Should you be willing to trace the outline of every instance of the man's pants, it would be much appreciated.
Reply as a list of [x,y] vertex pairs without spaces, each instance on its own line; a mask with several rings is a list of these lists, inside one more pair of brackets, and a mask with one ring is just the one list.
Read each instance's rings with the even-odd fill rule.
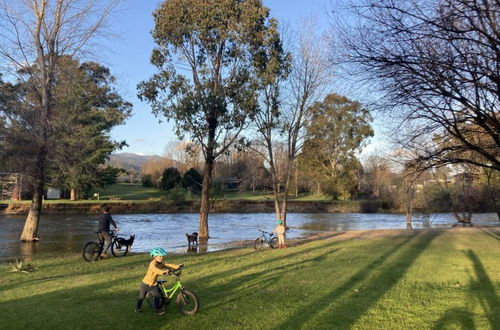
[[103,254],[107,253],[107,249],[108,250],[111,243],[112,238],[109,232],[103,231],[101,231],[100,234],[101,237],[104,241]]

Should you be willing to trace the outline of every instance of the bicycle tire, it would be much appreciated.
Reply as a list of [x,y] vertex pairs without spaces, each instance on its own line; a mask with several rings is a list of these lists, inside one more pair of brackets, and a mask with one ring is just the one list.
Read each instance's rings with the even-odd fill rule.
[[114,239],[111,245],[111,251],[114,257],[123,257],[127,255],[129,249],[128,245],[121,245],[118,241],[117,239]]
[[83,257],[87,262],[96,261],[97,261],[102,252],[102,247],[99,243],[93,242],[89,242],[84,246],[83,253]]
[[263,244],[263,240],[261,238],[257,238],[254,242],[254,249],[256,250],[260,250],[258,249],[262,248]]
[[274,237],[270,240],[270,244],[269,244],[271,248],[275,249],[279,247],[279,239],[277,237]]
[[187,289],[182,289],[179,293],[176,298],[177,308],[179,312],[185,315],[193,315],[197,313],[199,309],[200,304],[199,303],[199,299],[195,293]]

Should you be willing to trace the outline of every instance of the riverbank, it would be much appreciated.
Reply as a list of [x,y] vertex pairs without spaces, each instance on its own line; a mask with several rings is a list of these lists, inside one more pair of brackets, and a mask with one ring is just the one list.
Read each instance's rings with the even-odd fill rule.
[[[184,284],[199,295],[201,303],[200,312],[194,316],[184,316],[178,313],[173,303],[168,307],[166,315],[158,316],[144,303],[142,313],[133,313],[138,284],[146,271],[150,259],[147,254],[137,254],[123,258],[114,258],[94,263],[85,263],[79,254],[65,254],[37,256],[31,261],[36,271],[28,273],[11,272],[8,266],[0,266],[0,313],[4,323],[15,329],[26,328],[95,328],[128,329],[146,328],[163,329],[171,328],[182,329],[204,328],[233,329],[319,329],[329,328],[342,329],[422,329],[455,327],[473,329],[499,329],[500,322],[500,228],[455,228],[451,229],[397,230],[369,230],[322,234],[309,240],[298,240],[286,249],[263,249],[257,252],[251,248],[234,249],[203,254],[169,255],[167,262],[186,264],[181,278]],[[23,317],[28,310],[30,317]]]
[[[127,201],[112,200],[108,201],[96,201],[88,202],[84,201],[74,202],[60,202],[52,201],[43,203],[42,214],[94,214],[101,213],[104,205],[111,206],[113,214],[133,214],[156,213],[198,213],[200,208],[200,201],[185,201],[179,202],[155,200],[137,201]],[[293,213],[365,213],[388,212],[386,203],[379,201],[361,200],[363,201],[288,201],[288,212]],[[264,201],[242,200],[229,200],[219,199],[211,202],[211,213],[274,213],[274,203],[272,200]],[[0,207],[0,214],[23,215],[29,212],[30,202],[10,202]]]

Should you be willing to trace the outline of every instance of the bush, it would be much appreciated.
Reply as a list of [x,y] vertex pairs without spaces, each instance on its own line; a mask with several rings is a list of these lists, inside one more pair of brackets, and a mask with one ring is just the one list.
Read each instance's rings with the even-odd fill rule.
[[201,174],[195,169],[191,168],[184,174],[183,179],[184,187],[188,189],[194,194],[199,193],[201,190],[203,178]]
[[152,187],[154,186],[152,180],[152,176],[149,174],[146,174],[141,177],[142,186],[147,187]]
[[174,188],[182,182],[182,178],[177,168],[173,167],[164,170],[162,177],[159,184],[159,189],[167,191]]
[[190,196],[188,196],[189,192],[185,189],[179,186],[177,186],[173,188],[169,190],[168,190],[165,196],[167,199],[176,202],[182,202],[187,200]]

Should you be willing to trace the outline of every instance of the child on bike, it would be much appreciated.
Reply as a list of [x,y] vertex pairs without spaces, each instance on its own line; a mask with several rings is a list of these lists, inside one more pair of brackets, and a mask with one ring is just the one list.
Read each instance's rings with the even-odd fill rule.
[[158,275],[164,275],[168,274],[170,270],[175,270],[179,269],[182,265],[163,263],[163,259],[168,253],[162,248],[153,248],[150,252],[150,256],[154,258],[150,263],[146,274],[141,283],[140,288],[139,296],[137,300],[135,312],[140,312],[141,310],[142,303],[147,293],[151,291],[153,295],[154,299],[153,300],[155,309],[157,314],[161,315],[166,312],[160,308],[160,300],[161,294],[157,285],[157,279]]
[[285,237],[285,227],[280,219],[276,221],[277,226],[275,228],[273,232],[278,236],[279,246],[279,248],[286,248]]

